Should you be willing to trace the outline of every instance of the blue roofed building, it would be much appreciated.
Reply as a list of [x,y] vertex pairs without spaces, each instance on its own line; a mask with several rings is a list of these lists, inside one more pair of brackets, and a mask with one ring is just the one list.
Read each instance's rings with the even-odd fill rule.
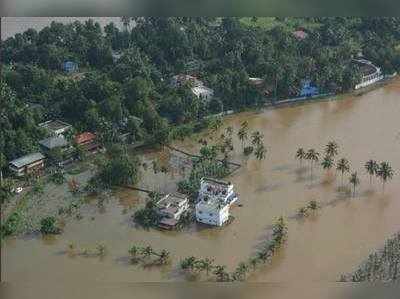
[[63,71],[70,73],[72,73],[78,71],[78,64],[76,62],[70,61],[64,61],[61,66]]
[[319,94],[319,88],[309,80],[303,80],[301,84],[301,88],[299,96],[302,97],[308,97],[315,96]]

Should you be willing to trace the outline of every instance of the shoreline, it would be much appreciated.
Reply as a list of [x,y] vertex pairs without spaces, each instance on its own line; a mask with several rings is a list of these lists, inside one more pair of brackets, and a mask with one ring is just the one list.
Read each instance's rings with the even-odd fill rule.
[[233,115],[244,112],[255,112],[265,110],[269,110],[276,109],[313,103],[333,101],[339,100],[343,97],[350,96],[356,96],[358,97],[380,88],[389,84],[399,77],[399,75],[394,75],[377,82],[365,87],[345,93],[337,93],[339,94],[329,93],[312,97],[291,98],[277,101],[274,104],[270,102],[263,105],[259,108],[255,107],[250,107],[246,109],[236,111],[234,110],[228,110],[220,113],[207,116],[207,118],[217,117],[221,116],[221,117]]

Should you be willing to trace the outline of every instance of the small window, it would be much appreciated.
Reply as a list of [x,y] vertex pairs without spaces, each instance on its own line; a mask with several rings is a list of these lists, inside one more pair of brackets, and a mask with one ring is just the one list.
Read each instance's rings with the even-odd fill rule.
[[213,216],[213,213],[209,213],[209,216]]
[[202,214],[202,211],[198,211],[199,214]]

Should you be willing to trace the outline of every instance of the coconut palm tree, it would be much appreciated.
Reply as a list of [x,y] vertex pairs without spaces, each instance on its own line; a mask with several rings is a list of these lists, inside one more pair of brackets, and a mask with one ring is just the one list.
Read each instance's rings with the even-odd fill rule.
[[356,186],[358,186],[360,183],[360,181],[358,177],[357,172],[355,172],[351,174],[349,181],[353,186],[353,197],[355,196]]
[[158,256],[159,257],[159,261],[161,264],[165,264],[169,261],[170,255],[169,251],[168,251],[164,249],[163,249]]
[[213,273],[217,276],[217,280],[221,282],[230,280],[229,279],[229,275],[226,271],[226,266],[222,265],[217,265]]
[[337,166],[336,169],[341,172],[341,183],[343,187],[343,177],[345,172],[349,172],[350,168],[350,165],[348,160],[344,158],[342,158],[337,162]]
[[107,251],[105,244],[100,243],[100,245],[99,243],[96,247],[98,255],[98,256],[103,257],[104,257],[105,253],[106,255],[106,249]]
[[240,140],[242,144],[242,148],[244,148],[245,142],[248,138],[248,122],[246,121],[242,123],[240,128],[237,134],[239,139]]
[[382,189],[384,193],[384,191],[385,185],[388,180],[392,179],[394,172],[392,168],[388,162],[381,162],[381,163],[377,172],[377,176],[382,180]]
[[181,269],[186,270],[194,271],[193,270],[196,264],[196,258],[194,256],[190,256],[181,261],[180,265]]
[[372,185],[372,179],[374,175],[377,175],[377,170],[378,172],[379,167],[378,163],[374,160],[370,159],[372,160],[367,161],[364,166],[366,170],[370,177],[370,185]]
[[229,127],[226,127],[225,131],[227,136],[230,136],[231,137],[233,133],[233,129],[234,130],[232,126],[227,126]]
[[135,261],[136,260],[138,256],[141,251],[141,248],[137,246],[133,245],[134,246],[131,246],[128,252],[130,256],[132,261]]
[[270,256],[270,252],[267,250],[263,250],[257,253],[257,258],[263,262],[263,263],[267,263],[266,262]]
[[213,132],[215,133],[216,132],[220,129],[222,125],[222,121],[221,117],[218,117],[214,119],[211,122],[210,127],[212,131]]
[[264,146],[265,145],[259,144],[256,148],[254,153],[256,158],[259,160],[261,160],[265,159],[267,150],[266,149]]
[[245,280],[247,272],[249,271],[249,268],[247,264],[243,262],[242,262],[240,263],[239,263],[234,273],[234,276],[236,280],[240,280],[241,281]]
[[311,181],[313,178],[313,169],[314,163],[318,162],[319,158],[319,153],[313,149],[309,149],[306,154],[306,159],[310,161],[311,177]]
[[321,163],[321,165],[323,168],[323,169],[328,171],[329,170],[333,167],[333,160],[331,156],[327,155],[328,156],[325,156]]
[[254,131],[256,132],[253,132],[251,136],[252,140],[252,144],[256,146],[257,145],[261,144],[263,139],[263,135],[258,131]]
[[121,21],[123,25],[124,29],[124,30],[129,31],[130,31],[130,29],[131,17],[121,17]]
[[251,257],[249,261],[249,263],[252,267],[253,271],[255,271],[258,263],[259,263],[260,259],[259,258],[255,256],[256,257]]
[[200,261],[202,265],[202,269],[206,271],[206,275],[208,276],[210,271],[214,268],[213,267],[214,259],[206,258]]
[[296,153],[296,160],[297,158],[300,162],[300,166],[302,165],[302,161],[306,158],[306,153],[303,148],[299,148]]
[[332,141],[328,143],[325,148],[325,154],[330,157],[333,157],[338,154],[338,144],[336,142]]
[[154,255],[154,252],[151,246],[147,246],[144,248],[142,248],[141,253],[145,258],[149,258],[153,253]]

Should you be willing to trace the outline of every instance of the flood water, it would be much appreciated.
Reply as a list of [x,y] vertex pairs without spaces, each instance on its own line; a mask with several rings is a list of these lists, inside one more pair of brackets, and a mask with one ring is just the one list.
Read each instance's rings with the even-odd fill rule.
[[[260,162],[252,158],[245,162],[241,154],[241,143],[236,139],[235,148],[237,152],[233,160],[243,162],[243,167],[226,180],[233,181],[243,207],[235,207],[231,210],[235,219],[229,226],[222,228],[202,228],[195,225],[181,232],[163,232],[156,230],[147,231],[133,226],[130,219],[134,209],[143,204],[143,195],[131,190],[120,190],[116,195],[120,199],[109,202],[101,212],[89,208],[83,219],[75,221],[67,225],[63,234],[52,239],[43,239],[39,237],[26,237],[7,240],[1,249],[3,281],[33,284],[45,281],[48,288],[52,287],[51,282],[144,282],[179,281],[184,279],[176,269],[179,260],[187,256],[210,257],[215,259],[215,263],[227,265],[230,270],[253,254],[267,235],[269,227],[279,215],[288,217],[288,239],[286,244],[274,258],[272,264],[261,268],[249,277],[250,282],[335,282],[342,273],[353,271],[373,250],[382,246],[385,240],[400,229],[400,120],[400,80],[396,79],[388,85],[361,96],[342,96],[339,100],[313,103],[259,112],[247,112],[225,118],[224,126],[232,125],[237,131],[242,121],[247,120],[251,129],[263,131],[268,151],[266,159]],[[314,179],[310,179],[308,171],[303,172],[294,157],[297,147],[314,148],[322,152],[325,144],[334,139],[340,146],[338,158],[345,157],[350,161],[352,171],[358,171],[361,181],[355,197],[337,190],[340,183],[340,175],[333,170],[328,174],[318,168],[314,169]],[[131,244],[150,245],[157,250],[166,249],[170,251],[173,259],[172,265],[161,268],[146,268],[128,263],[127,252]],[[368,159],[390,162],[397,175],[387,184],[383,194],[380,182],[375,180],[371,188],[363,166]],[[94,247],[99,241],[107,245],[108,253],[104,258],[69,257],[65,252],[68,242],[73,242],[79,247]],[[291,218],[299,208],[306,205],[310,200],[317,200],[323,207],[317,214],[302,220]],[[172,191],[176,187],[158,174],[156,179],[147,176],[141,184],[151,188]],[[196,137],[176,144],[191,152],[196,152],[199,146]],[[171,154],[167,152],[160,153],[154,152],[147,154],[146,160],[159,155],[166,160]],[[179,179],[179,174],[171,180]]]

